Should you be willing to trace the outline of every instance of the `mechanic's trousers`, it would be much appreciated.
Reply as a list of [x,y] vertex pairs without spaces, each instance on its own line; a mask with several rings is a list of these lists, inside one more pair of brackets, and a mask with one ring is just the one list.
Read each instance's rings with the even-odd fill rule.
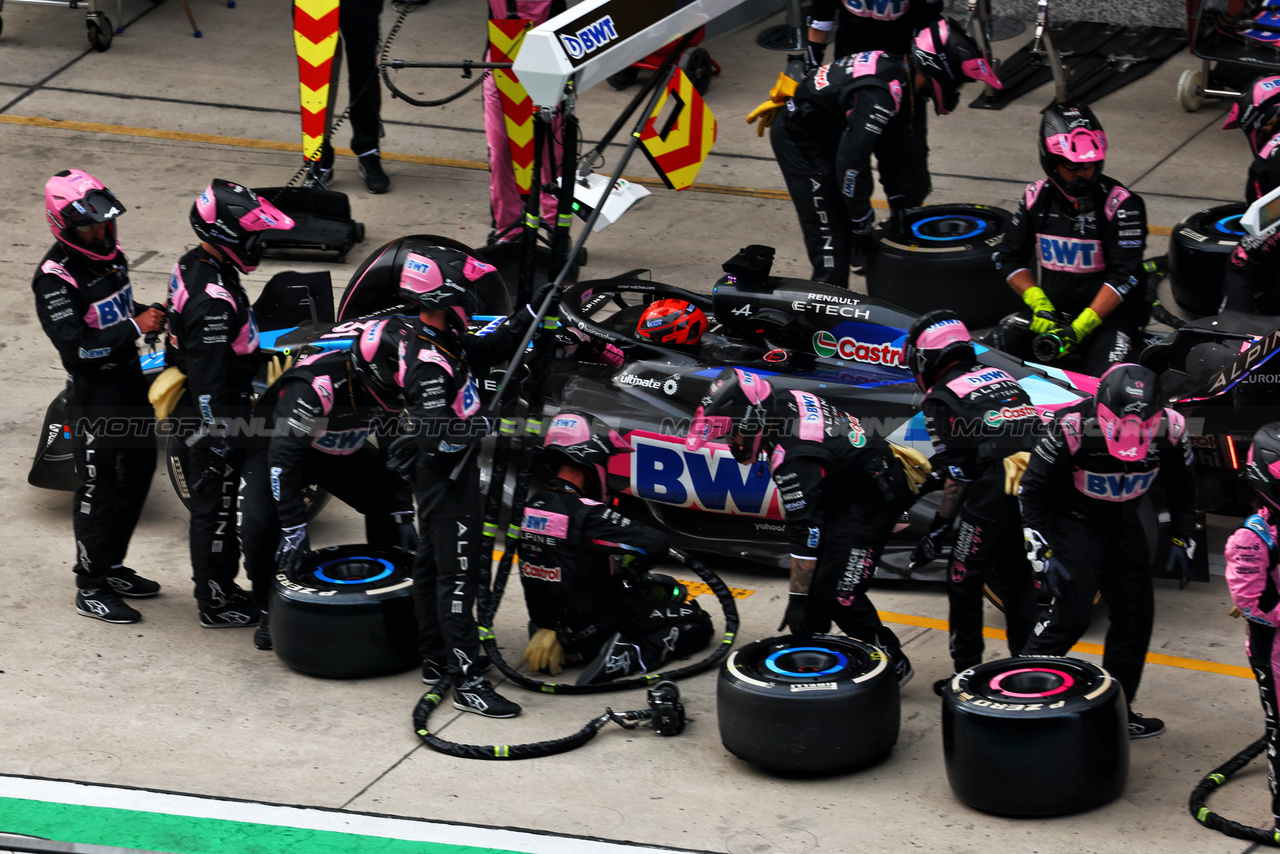
[[[392,512],[410,510],[407,497],[402,495],[403,481],[383,465],[375,448],[367,444],[354,453],[345,455],[326,454],[313,449],[306,453],[304,482],[317,485],[365,516],[366,543],[377,546],[400,546],[399,533]],[[246,573],[251,581],[254,604],[262,611],[267,610],[276,569],[275,553],[281,537],[281,525],[271,487],[267,449],[256,449],[247,456],[243,467],[239,493],[238,518],[240,539]]]
[[[1109,624],[1102,664],[1120,683],[1130,704],[1138,691],[1153,625],[1154,597],[1150,571],[1152,558],[1139,513],[1152,511],[1148,498],[1117,504],[1114,512],[1119,521],[1108,524],[1099,520],[1082,520],[1074,514],[1062,514],[1055,523],[1051,538],[1055,554],[1071,577],[1064,590],[1042,613],[1022,651],[1026,655],[1065,656],[1088,628],[1096,594],[1100,592],[1109,612]],[[1128,505],[1145,504],[1143,511]]]
[[1269,766],[1268,775],[1273,814],[1280,826],[1280,757],[1277,752],[1280,747],[1280,714],[1277,710],[1276,675],[1277,667],[1276,656],[1280,651],[1277,645],[1276,628],[1250,621],[1247,624],[1247,637],[1246,646],[1248,658],[1255,675],[1265,719],[1266,734],[1268,739],[1267,755]]
[[896,634],[882,623],[874,606],[865,593],[884,548],[902,511],[914,498],[908,488],[900,466],[894,463],[889,478],[896,494],[894,501],[886,501],[878,492],[872,497],[865,494],[851,501],[845,494],[836,509],[827,511],[823,533],[823,543],[812,586],[807,621],[814,632],[826,633],[833,622],[849,636],[878,645],[889,655],[892,664],[901,657],[901,646]]
[[121,369],[125,376],[115,383],[68,377],[67,408],[75,466],[81,482],[75,491],[72,522],[77,557],[74,569],[78,589],[95,589],[102,586],[111,567],[122,564],[150,487],[156,463],[153,412],[147,400],[147,385],[139,369]]
[[968,485],[959,518],[957,533],[948,569],[949,625],[949,643],[955,671],[959,672],[981,663],[984,646],[983,628],[984,584],[990,581],[1001,596],[1005,613],[1010,656],[1019,654],[1034,624],[1037,614],[1031,569],[1024,550],[1017,497],[1004,494],[1004,475],[1002,465],[998,461]]
[[561,633],[562,647],[590,661],[614,632],[620,633],[623,639],[638,648],[645,672],[653,672],[671,660],[684,657],[704,648],[710,640],[713,629],[711,618],[695,600],[679,603],[657,600],[646,596],[609,608],[601,608],[590,622],[574,626],[572,630]]
[[413,594],[422,658],[446,666],[452,685],[459,686],[475,673],[480,650],[479,632],[474,611],[479,580],[482,576],[480,560],[490,561],[490,556],[479,554],[482,519],[479,490],[479,468],[473,459],[456,480],[449,479],[456,461],[448,457],[438,460],[426,454],[420,454],[412,482],[417,509],[420,546],[413,564]]

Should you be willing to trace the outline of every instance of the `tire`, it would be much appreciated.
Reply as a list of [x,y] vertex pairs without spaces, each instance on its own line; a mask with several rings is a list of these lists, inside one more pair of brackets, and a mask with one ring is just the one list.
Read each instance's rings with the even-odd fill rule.
[[1247,208],[1247,204],[1239,202],[1198,211],[1176,225],[1169,240],[1168,261],[1168,276],[1174,300],[1184,311],[1197,316],[1216,315],[1223,296],[1223,280],[1230,255],[1245,233],[1239,224],[1239,218]]
[[709,88],[714,71],[709,53],[704,48],[698,47],[687,52],[681,59],[679,65],[682,70],[691,81],[694,88],[699,95],[705,95]]
[[606,82],[612,88],[616,90],[624,90],[633,84],[638,78],[638,70],[633,67],[627,67],[616,73],[607,77]]
[[98,52],[104,52],[110,47],[114,35],[114,31],[110,21],[104,14],[98,13],[96,17],[86,17],[87,38],[93,49]]
[[1177,97],[1180,105],[1186,112],[1197,112],[1204,103],[1203,76],[1200,70],[1187,69],[1182,72],[1177,85]]
[[[190,510],[190,491],[188,485],[193,474],[188,471],[188,461],[189,453],[183,440],[171,433],[165,438],[164,455],[166,468],[171,485],[184,507]],[[317,484],[311,484],[305,487],[303,496],[308,521],[316,517],[327,503],[330,497],[329,493]]]
[[734,756],[771,771],[788,774],[829,772],[868,765],[885,757],[897,741],[900,722],[900,704],[896,674],[881,649],[853,638],[817,635],[805,643],[788,636],[759,640],[733,652],[721,670],[716,691],[721,744]]
[[1109,802],[1122,794],[1130,765],[1126,702],[1120,684],[1098,665],[1070,658],[1027,656],[985,663],[954,676],[943,696],[943,746],[948,779],[957,798],[975,809],[1007,816],[1048,816],[1080,812]]
[[325,678],[365,678],[407,671],[421,665],[411,590],[411,554],[400,549],[362,545],[343,545],[313,551],[295,573],[277,573],[271,594],[270,623],[272,641],[277,657],[294,670]]
[[972,204],[931,205],[906,212],[907,238],[893,241],[882,231],[876,239],[876,249],[870,256],[866,271],[867,294],[918,313],[944,307],[955,311],[970,327],[988,327],[1005,315],[1022,309],[1022,303],[992,263],[991,256],[1013,218],[1011,213],[1001,208]]

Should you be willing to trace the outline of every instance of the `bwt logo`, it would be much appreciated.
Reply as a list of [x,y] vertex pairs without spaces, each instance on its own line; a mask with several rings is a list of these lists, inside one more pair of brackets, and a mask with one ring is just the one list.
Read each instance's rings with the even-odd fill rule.
[[432,263],[417,258],[413,256],[409,256],[404,263],[404,269],[414,273],[426,274],[430,272],[432,268]]
[[540,533],[546,532],[548,525],[548,519],[540,516],[536,516],[526,513],[521,526],[523,530],[531,532]]
[[631,438],[635,451],[631,456],[631,490],[640,498],[683,507],[695,506],[711,512],[759,516],[778,516],[775,485],[769,475],[757,476],[755,465],[748,467],[737,463],[727,449],[703,448],[697,452],[689,451],[682,444],[649,439],[632,434]]
[[1069,272],[1095,272],[1103,270],[1105,266],[1101,244],[1098,240],[1080,239],[1039,234],[1038,243],[1041,264],[1044,269]]
[[606,16],[581,29],[575,34],[559,34],[560,39],[568,55],[573,59],[581,59],[619,37],[613,22],[611,16]]
[[1129,475],[1117,474],[1103,474],[1085,473],[1084,482],[1084,492],[1089,495],[1110,501],[1127,500],[1144,494],[1149,488],[1158,472],[1157,468],[1149,472]]

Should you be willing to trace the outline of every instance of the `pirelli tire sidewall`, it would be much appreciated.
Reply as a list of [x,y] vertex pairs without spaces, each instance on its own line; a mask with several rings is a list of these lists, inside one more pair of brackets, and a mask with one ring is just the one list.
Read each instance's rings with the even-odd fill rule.
[[984,663],[954,676],[943,694],[943,747],[948,780],[958,799],[971,807],[994,814],[1014,816],[1045,816],[1075,813],[1105,804],[1122,794],[1130,767],[1126,701],[1120,684],[1102,667],[1078,659],[1041,656],[1023,656]]
[[1197,211],[1175,226],[1169,238],[1168,259],[1168,276],[1173,299],[1182,310],[1197,316],[1217,314],[1223,295],[1223,281],[1230,256],[1244,234],[1238,219],[1248,207],[1244,202],[1238,202]]
[[971,327],[992,326],[1006,315],[1022,309],[1022,303],[995,267],[992,256],[1012,221],[1012,213],[1002,208],[975,204],[947,204],[912,209],[906,213],[907,238],[893,241],[881,229],[865,272],[867,294],[918,313],[944,308],[953,310]]
[[814,774],[866,766],[887,756],[897,741],[900,723],[900,703],[896,673],[884,652],[873,645],[847,637],[817,635],[801,642],[789,636],[762,639],[734,651],[721,668],[716,691],[720,739],[730,754],[769,771],[786,774]]
[[273,582],[269,612],[273,647],[279,659],[293,669],[316,676],[332,678],[364,678],[406,671],[420,665],[411,578],[412,554],[397,548],[362,545],[341,545],[310,552],[296,572],[278,572]]

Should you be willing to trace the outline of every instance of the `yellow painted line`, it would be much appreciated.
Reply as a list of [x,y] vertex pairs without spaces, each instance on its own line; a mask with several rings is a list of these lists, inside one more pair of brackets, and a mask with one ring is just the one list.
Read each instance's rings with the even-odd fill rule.
[[[46,118],[0,114],[0,123],[37,127],[218,145],[265,150],[302,152],[301,144],[267,140],[123,126],[89,122],[58,120]],[[687,190],[710,194],[785,201],[790,201],[788,191],[727,185],[694,183]],[[383,150],[382,160],[489,172],[489,163],[481,161],[395,153]],[[661,188],[665,186],[660,178],[623,175],[625,180],[648,187]],[[1148,226],[1152,235],[1168,236],[1173,229],[1163,226]],[[351,148],[335,147],[335,154],[346,157],[355,157]],[[887,201],[873,198],[871,206],[883,210],[888,209]]]
[[[1144,659],[1147,663],[1163,665],[1177,668],[1253,679],[1254,675],[1251,668],[1149,652]],[[948,631],[949,621],[900,613],[878,611],[880,618],[885,622]],[[1103,645],[1085,642],[1081,642],[1072,647],[1072,652],[1102,655],[1104,651]],[[984,627],[983,634],[985,638],[1003,640],[1007,639],[1006,631],[1000,629]]]

